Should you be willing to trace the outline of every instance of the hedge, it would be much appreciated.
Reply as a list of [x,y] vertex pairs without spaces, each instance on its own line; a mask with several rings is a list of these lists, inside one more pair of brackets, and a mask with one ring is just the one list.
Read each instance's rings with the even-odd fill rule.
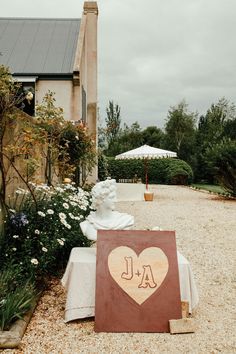
[[[167,158],[162,159],[155,159],[147,161],[148,169],[148,179],[150,184],[190,184],[193,178],[193,173],[191,167],[184,161],[179,159]],[[143,160],[116,160],[112,157],[107,157],[99,161],[98,171],[100,180],[104,180],[105,177],[110,177],[116,179],[117,182],[122,179],[141,179],[144,184],[145,182],[145,165]],[[104,175],[104,162],[106,164],[107,176]]]

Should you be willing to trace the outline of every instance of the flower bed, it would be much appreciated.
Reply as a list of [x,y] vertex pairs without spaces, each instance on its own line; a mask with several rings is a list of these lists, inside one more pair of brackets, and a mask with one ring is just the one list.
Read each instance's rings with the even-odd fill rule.
[[10,208],[6,222],[5,235],[0,253],[1,271],[5,275],[5,279],[0,279],[0,287],[6,291],[0,291],[0,326],[2,330],[8,329],[15,319],[20,318],[32,307],[39,288],[48,276],[57,274],[64,269],[68,259],[70,251],[74,247],[90,246],[90,242],[82,233],[79,226],[80,222],[87,216],[90,210],[90,194],[87,192],[70,184],[67,184],[53,188],[43,185],[32,185],[34,199],[29,193],[22,189],[16,190],[16,196]]

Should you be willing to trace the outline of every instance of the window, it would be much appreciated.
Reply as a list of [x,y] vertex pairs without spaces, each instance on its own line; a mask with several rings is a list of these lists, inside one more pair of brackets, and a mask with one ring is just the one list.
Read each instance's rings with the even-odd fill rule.
[[22,99],[18,107],[26,113],[31,116],[34,116],[35,112],[35,85],[36,77],[15,77],[15,78],[21,85],[20,92],[19,92]]

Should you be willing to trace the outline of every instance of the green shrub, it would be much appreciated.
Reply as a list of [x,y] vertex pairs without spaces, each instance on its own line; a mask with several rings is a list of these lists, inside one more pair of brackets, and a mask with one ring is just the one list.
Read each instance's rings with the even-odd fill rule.
[[98,177],[100,181],[101,181],[105,180],[108,175],[108,164],[106,156],[104,154],[100,153],[98,156]]
[[36,187],[35,192],[37,203],[37,210],[30,196],[25,197],[25,191],[18,190],[24,200],[20,204],[17,210],[11,209],[9,218],[6,225],[6,233],[7,235],[1,255],[2,260],[6,262],[9,261],[19,265],[28,276],[43,276],[47,274],[56,274],[59,270],[63,268],[68,260],[69,254],[73,247],[78,247],[89,246],[90,242],[82,233],[79,226],[80,222],[87,216],[90,210],[90,194],[82,190],[71,185],[64,185],[53,189],[46,186],[40,186]]
[[[192,169],[185,161],[177,159],[169,158],[163,159],[153,159],[147,161],[148,179],[150,184],[187,184],[191,182],[193,175]],[[113,158],[107,158],[108,166],[108,176],[115,179],[118,181],[121,179],[129,179],[140,178],[144,184],[145,182],[145,164],[144,160],[135,159],[125,160],[116,160]]]
[[36,290],[34,286],[29,279],[26,280],[20,269],[13,265],[9,265],[8,268],[3,269],[0,274],[0,330],[8,330],[10,326],[14,321],[23,317],[25,313],[29,311],[33,306],[36,300],[37,295]]
[[191,168],[185,161],[181,160],[172,160],[171,164],[168,165],[166,170],[167,172],[167,183],[169,184],[182,185],[186,185],[192,182],[193,177],[193,173]]
[[227,140],[223,140],[222,142],[208,149],[206,154],[208,161],[208,168],[212,170],[214,174],[216,180],[231,196],[236,197],[236,141]]

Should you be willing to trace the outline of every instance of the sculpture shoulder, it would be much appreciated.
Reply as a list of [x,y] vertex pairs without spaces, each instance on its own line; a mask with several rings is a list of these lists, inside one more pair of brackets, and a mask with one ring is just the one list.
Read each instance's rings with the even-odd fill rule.
[[84,221],[80,223],[80,227],[84,236],[86,236],[89,240],[93,240],[93,241],[97,239],[97,231],[89,221],[85,220]]
[[120,227],[121,228],[126,229],[131,228],[134,224],[134,217],[131,215],[126,213],[114,212],[115,213],[114,216],[117,222],[117,223]]
[[80,223],[80,227],[84,235],[86,233],[87,225],[88,225],[88,221],[86,220],[84,220],[84,221]]

